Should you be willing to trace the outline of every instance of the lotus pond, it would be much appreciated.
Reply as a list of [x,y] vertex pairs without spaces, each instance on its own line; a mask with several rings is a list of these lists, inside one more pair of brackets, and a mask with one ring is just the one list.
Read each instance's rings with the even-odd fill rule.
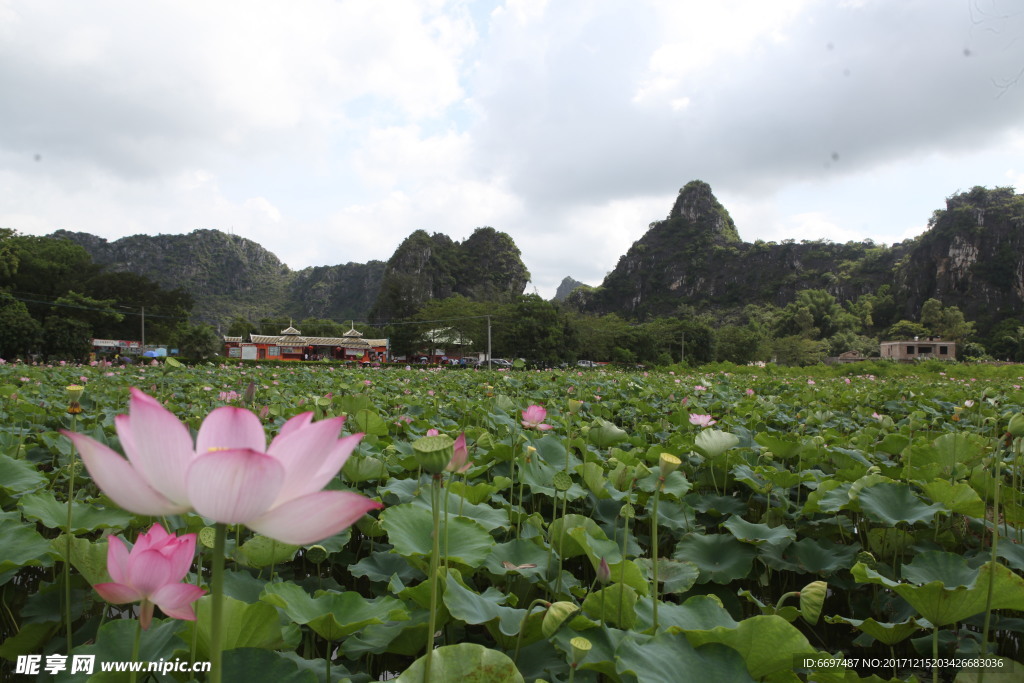
[[[900,371],[741,369],[725,372],[496,372],[461,370],[346,369],[329,366],[182,366],[172,362],[142,367],[0,364],[0,679],[129,681],[129,673],[16,670],[27,656],[95,655],[95,661],[221,661],[225,681],[312,683],[319,681],[686,681],[1024,680],[1024,495],[1021,484],[1024,393],[1018,367],[977,373],[965,366]],[[343,532],[303,545],[288,544],[236,523],[218,535],[214,521],[195,512],[152,516],[124,511],[98,487],[62,429],[80,433],[123,453],[114,418],[128,411],[131,386],[153,397],[195,432],[215,407],[230,405],[251,409],[272,439],[290,418],[312,411],[314,422],[345,415],[343,434],[364,434],[327,490],[356,492],[381,504]],[[208,592],[194,603],[195,620],[157,613],[143,631],[139,604],[108,604],[92,586],[110,582],[108,536],[139,544],[156,523],[176,535],[196,534],[195,555],[183,580]],[[172,671],[140,674],[138,681],[208,680]],[[219,561],[220,605],[214,609],[211,580]],[[455,466],[464,433],[468,468]]]

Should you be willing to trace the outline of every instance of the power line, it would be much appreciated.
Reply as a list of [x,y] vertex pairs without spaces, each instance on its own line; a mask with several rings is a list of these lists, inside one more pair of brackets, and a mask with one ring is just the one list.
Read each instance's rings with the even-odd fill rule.
[[[111,312],[109,308],[99,308],[67,303],[59,303],[55,301],[29,298],[8,293],[13,299],[28,303],[33,303],[52,306],[107,313]],[[140,316],[144,314],[134,311],[132,307],[118,304],[114,304],[110,308],[118,307],[125,310],[124,314],[118,311],[117,313],[123,315],[131,315]],[[148,317],[164,318],[169,319],[179,319],[179,316],[174,316],[162,315],[150,313]]]

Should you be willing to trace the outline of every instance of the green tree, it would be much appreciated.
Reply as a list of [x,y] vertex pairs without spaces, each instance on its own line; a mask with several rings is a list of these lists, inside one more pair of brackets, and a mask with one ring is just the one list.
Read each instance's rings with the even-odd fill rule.
[[178,349],[181,356],[197,360],[215,357],[221,354],[223,350],[223,342],[211,325],[183,323],[177,327],[172,342]]
[[904,319],[899,321],[890,327],[885,337],[888,340],[896,341],[913,339],[919,337],[923,337],[928,335],[928,329],[921,324],[916,322]]
[[89,324],[81,320],[54,315],[46,317],[43,326],[44,348],[47,359],[58,359],[81,362],[86,360],[92,348],[92,329]]
[[42,327],[29,313],[23,302],[17,300],[9,294],[0,291],[0,358],[7,359],[24,358],[37,349],[41,337]]
[[775,340],[773,347],[776,362],[782,365],[797,366],[805,366],[812,365],[822,362],[828,353],[828,342],[811,340],[799,335],[793,335]]
[[231,336],[247,338],[252,333],[257,333],[257,325],[242,316],[235,316],[229,324],[226,335]]
[[715,349],[715,360],[731,362],[737,364],[743,365],[759,359],[758,354],[761,338],[759,334],[748,326],[726,325],[716,330]]

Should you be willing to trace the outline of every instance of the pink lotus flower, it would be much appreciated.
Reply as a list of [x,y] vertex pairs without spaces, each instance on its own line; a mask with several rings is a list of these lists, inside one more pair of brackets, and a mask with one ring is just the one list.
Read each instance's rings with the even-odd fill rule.
[[468,461],[468,449],[465,434],[463,431],[455,441],[453,447],[453,457],[445,468],[446,471],[451,472],[464,473],[472,466]]
[[128,459],[85,435],[64,431],[77,447],[85,465],[98,487],[118,505],[135,514],[154,515],[178,514],[190,510],[224,524],[245,524],[258,533],[288,544],[303,545],[331,536],[350,526],[368,511],[382,505],[354,492],[321,490],[338,472],[362,438],[362,433],[337,439],[344,417],[312,422],[313,413],[302,413],[287,421],[268,447],[260,418],[246,409],[225,406],[214,409],[203,421],[194,445],[188,428],[156,400],[133,387],[128,414],[115,417],[115,427]]
[[526,429],[535,428],[544,431],[552,429],[553,425],[543,424],[547,413],[546,409],[539,405],[534,404],[522,411],[522,419],[521,423]]
[[207,591],[196,586],[182,582],[192,564],[195,552],[196,533],[177,536],[168,534],[160,524],[154,524],[148,533],[141,534],[130,552],[119,537],[108,537],[107,570],[114,582],[97,584],[93,586],[103,599],[113,604],[121,604],[141,601],[140,624],[142,629],[149,629],[154,612],[154,606],[158,606],[168,616],[179,619],[196,620],[192,604]]
[[689,422],[694,425],[701,427],[708,427],[717,423],[715,421],[710,414],[689,414]]

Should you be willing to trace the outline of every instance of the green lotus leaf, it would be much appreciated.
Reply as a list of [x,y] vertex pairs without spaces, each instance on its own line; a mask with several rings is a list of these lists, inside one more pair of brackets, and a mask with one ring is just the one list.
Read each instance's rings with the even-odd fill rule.
[[799,598],[800,610],[801,615],[807,621],[812,624],[816,624],[821,614],[828,591],[828,587],[826,581],[813,581],[800,590]]
[[698,433],[695,442],[695,448],[702,454],[709,458],[716,458],[721,455],[726,451],[736,446],[740,443],[740,439],[736,435],[718,430],[712,429],[704,429]]
[[494,484],[483,482],[475,484],[471,486],[460,480],[448,482],[448,488],[452,494],[462,497],[469,503],[474,504],[480,504],[490,500],[493,494],[497,492],[498,488]]
[[746,521],[741,517],[733,515],[722,524],[737,540],[757,546],[762,544],[769,545],[787,545],[796,540],[796,532],[788,527],[784,526],[771,527],[766,524],[758,524]]
[[590,538],[608,541],[607,535],[592,518],[576,514],[570,514],[556,520],[549,526],[548,541],[561,556],[565,559],[588,553],[580,542],[569,533],[573,528],[582,528]]
[[352,421],[347,427],[353,432],[361,432],[367,435],[383,436],[388,434],[388,427],[386,422],[374,411],[367,409],[362,409],[357,411],[351,419]]
[[914,535],[904,530],[891,527],[878,527],[868,530],[868,546],[872,552],[886,559],[891,559],[902,555],[915,541]]
[[705,535],[691,534],[680,541],[677,545],[673,558],[694,563],[700,570],[699,583],[713,582],[723,584],[745,577],[750,571],[756,552],[754,548],[735,539],[731,534],[711,534]]
[[[120,661],[131,661],[133,644],[138,626],[138,621],[134,619],[116,619],[103,624],[96,635],[95,642],[75,646],[74,655],[94,655],[97,662]],[[154,618],[149,629],[142,631],[137,659],[141,661],[157,661],[161,659],[170,660],[174,658],[175,650],[182,645],[178,635],[181,630],[181,621],[174,619],[164,619]],[[101,678],[97,676],[89,677],[99,680],[128,681],[129,675],[125,672],[121,677]],[[68,675],[64,680],[81,680],[81,678]],[[96,670],[99,674],[99,667],[97,663]],[[62,677],[54,677],[56,681]]]
[[308,624],[317,634],[330,641],[336,641],[359,630],[368,625],[408,619],[409,615],[403,602],[393,597],[385,595],[374,599],[366,599],[356,592],[348,591],[342,593],[326,592],[315,597],[311,596],[299,586],[290,582],[268,583],[260,598],[262,602],[282,608],[291,620],[299,624]]
[[[223,600],[223,629],[222,646],[223,650],[248,647],[271,649],[282,646],[283,641],[281,622],[278,612],[273,606],[264,602],[249,604],[224,595]],[[181,637],[187,642],[192,642],[194,633],[196,633],[196,658],[210,660],[212,596],[206,594],[195,603],[196,621],[188,623]],[[125,643],[131,643],[131,636],[127,636]]]
[[921,487],[931,500],[944,506],[952,512],[974,517],[983,517],[985,509],[985,503],[971,486],[965,482],[958,482],[952,483],[943,479],[937,479],[930,482],[922,484]]
[[[429,557],[432,552],[432,514],[430,510],[414,504],[404,504],[384,509],[380,515],[380,522],[396,552],[407,557],[414,556]],[[448,521],[449,531],[445,535],[443,517],[440,530],[442,542],[447,538],[447,559],[473,567],[481,566],[495,544],[494,540],[486,530],[474,521],[461,517],[450,517]]]
[[257,568],[261,568],[273,565],[277,565],[290,561],[294,556],[299,546],[287,544],[261,535],[255,535],[239,546],[237,556],[245,565]]
[[843,545],[824,539],[805,538],[786,546],[762,546],[760,558],[771,567],[804,573],[829,574],[848,568],[853,564],[854,558],[860,547],[856,545]]
[[875,446],[876,449],[890,455],[897,456],[910,444],[910,438],[905,435],[897,433],[887,433]]
[[615,652],[616,669],[618,674],[628,674],[634,677],[638,683],[661,683],[665,681],[701,681],[705,683],[745,683],[754,681],[740,654],[733,648],[713,644],[695,648],[682,633],[669,631],[650,636],[632,634],[623,638]]
[[851,625],[886,645],[893,645],[900,642],[925,627],[912,618],[902,622],[890,623],[877,621],[872,618],[861,620],[840,616],[826,616],[825,620],[829,623],[843,623]]
[[396,683],[422,683],[426,676],[426,658],[431,656],[431,680],[442,681],[459,681],[459,683],[524,683],[524,679],[511,659],[502,652],[473,643],[462,643],[455,645],[442,646],[419,658],[397,678]]
[[599,418],[589,429],[587,436],[588,441],[600,449],[608,448],[624,441],[628,438],[628,434],[623,430],[615,425],[605,420]]
[[[659,625],[664,628],[675,627],[683,631],[694,630],[708,630],[719,627],[734,628],[738,624],[723,606],[720,599],[713,595],[697,595],[689,597],[683,604],[662,601],[659,605]],[[653,626],[653,600],[649,598],[640,598],[636,608],[638,617],[637,630],[646,630]]]
[[224,680],[252,683],[318,683],[319,679],[316,672],[308,669],[302,670],[297,663],[287,657],[284,653],[255,648],[241,648],[225,652],[223,658],[223,672]]
[[47,482],[46,477],[31,463],[25,460],[12,458],[6,455],[0,454],[0,489],[11,496],[17,496],[37,490],[45,486]]
[[954,683],[981,683],[985,681],[989,683],[1016,683],[1020,682],[1021,672],[1024,668],[1024,663],[1019,662],[1003,656],[992,655],[987,658],[993,661],[983,674],[980,669],[962,669],[957,673]]
[[[80,572],[91,585],[110,581],[110,577],[107,571],[107,564],[108,544],[106,540],[100,541],[91,541],[87,539],[71,536],[71,565]],[[52,551],[63,557],[67,551],[67,534],[62,534],[52,540],[51,545]]]
[[458,582],[451,572],[446,577],[446,589],[443,595],[443,600],[451,616],[471,625],[484,624],[496,620],[501,633],[510,636],[518,634],[526,610],[502,605],[509,597],[494,587],[490,587],[482,594],[477,594]]
[[365,577],[371,581],[387,583],[393,576],[398,575],[401,580],[407,583],[425,578],[425,574],[410,564],[407,558],[396,553],[378,550],[349,566],[349,571],[353,576]]
[[690,643],[697,647],[710,643],[720,643],[734,649],[742,656],[750,676],[760,680],[767,676],[792,669],[795,655],[815,652],[814,648],[797,628],[778,615],[759,615],[741,621],[735,628],[718,627],[708,630],[696,630],[684,632]]
[[[989,562],[974,570],[968,567],[964,558],[950,553],[930,551],[916,556],[909,574],[917,581],[929,580],[922,585],[892,581],[862,563],[857,563],[850,571],[859,583],[875,583],[891,589],[902,597],[928,621],[937,626],[945,626],[985,611],[990,582],[992,586],[991,609],[1005,609],[1024,610],[1024,578],[1002,564]],[[903,568],[906,577],[909,565]]]
[[539,579],[545,576],[548,568],[549,552],[532,540],[524,539],[517,539],[505,543],[501,543],[494,546],[485,561],[483,566],[494,575],[500,575],[512,573],[533,579]]
[[936,514],[947,511],[942,505],[936,504],[927,505],[915,496],[908,485],[895,483],[881,483],[863,489],[858,497],[861,508],[866,515],[876,521],[892,525],[902,522],[910,524],[921,522],[931,522]]
[[797,455],[801,447],[801,443],[798,438],[790,435],[770,434],[762,432],[753,437],[755,441],[778,458],[786,459]]
[[[37,532],[34,524],[27,523],[14,519],[2,519],[0,523],[0,536],[3,540],[3,551],[0,557],[0,584],[6,583],[10,576],[2,574],[26,566],[49,566],[53,563],[49,554],[53,549],[51,540],[43,537]],[[55,550],[61,557],[64,553],[64,549]]]
[[569,620],[580,612],[581,608],[572,602],[566,601],[558,601],[549,604],[543,614],[541,632],[544,638],[549,639]]
[[590,617],[627,630],[633,628],[637,621],[636,606],[638,598],[637,592],[633,588],[616,582],[603,589],[589,593],[583,603],[582,607],[585,614]]
[[[664,584],[661,590],[663,594],[685,593],[695,584],[700,575],[700,569],[692,562],[660,557],[658,561],[659,581]],[[643,573],[646,585],[651,579],[653,563],[650,558],[638,558],[634,563]],[[613,581],[618,579],[613,568]]]
[[[72,533],[80,533],[107,528],[121,529],[129,525],[133,517],[132,514],[118,508],[106,508],[75,501],[72,505]],[[36,519],[48,528],[64,530],[67,523],[67,503],[56,500],[53,494],[47,490],[23,496],[19,502],[24,516],[28,519]]]
[[346,462],[341,471],[346,481],[354,483],[384,479],[388,476],[388,470],[385,462],[373,456],[353,454]]

